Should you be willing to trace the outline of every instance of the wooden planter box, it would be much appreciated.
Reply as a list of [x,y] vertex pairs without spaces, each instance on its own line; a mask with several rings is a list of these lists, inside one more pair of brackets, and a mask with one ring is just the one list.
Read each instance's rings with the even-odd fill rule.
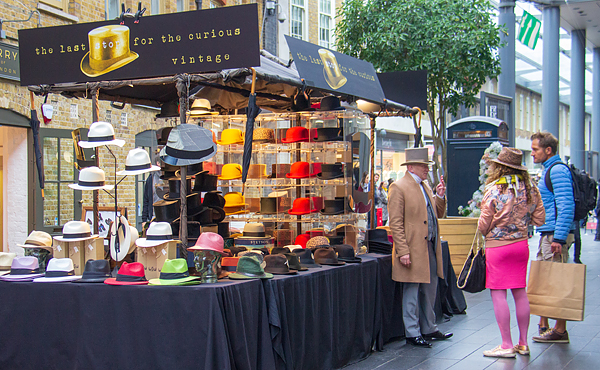
[[473,241],[477,227],[478,218],[468,217],[447,217],[449,218],[439,219],[440,235],[442,239],[448,242],[451,259],[455,273],[458,276],[466,259]]

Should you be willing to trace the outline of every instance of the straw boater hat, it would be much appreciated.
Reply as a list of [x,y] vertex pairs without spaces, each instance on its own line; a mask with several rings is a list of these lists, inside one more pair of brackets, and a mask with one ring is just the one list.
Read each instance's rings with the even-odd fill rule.
[[94,122],[90,127],[88,133],[88,141],[79,141],[78,143],[80,147],[87,148],[93,148],[104,145],[116,145],[122,147],[125,143],[125,141],[120,139],[116,139],[114,129],[110,123],[106,122],[98,121],[100,122]]
[[[130,50],[129,43],[130,29],[124,25],[108,25],[92,29],[88,34],[89,48],[89,52],[85,54],[81,61],[80,66],[81,71],[88,77],[97,77],[122,67],[138,58],[138,54]],[[100,47],[104,42],[116,45],[112,48],[104,48]]]
[[425,164],[430,165],[434,163],[433,161],[429,160],[428,148],[410,148],[405,150],[405,162],[400,165]]
[[139,148],[131,149],[126,157],[125,170],[117,172],[117,175],[121,176],[130,175],[137,175],[149,172],[155,171],[159,171],[161,168],[158,166],[152,164],[148,153],[146,150]]
[[192,104],[191,108],[190,109],[190,115],[191,117],[195,117],[209,115],[217,115],[220,113],[211,111],[212,108],[209,100],[205,99],[195,99]]
[[492,162],[498,163],[505,166],[519,170],[527,170],[527,167],[522,165],[522,158],[523,154],[521,150],[514,148],[510,148],[504,147],[496,159],[491,159]]
[[52,239],[51,235],[45,232],[41,231],[32,231],[27,238],[24,244],[17,244],[17,246],[25,248],[42,248],[51,251],[52,249]]

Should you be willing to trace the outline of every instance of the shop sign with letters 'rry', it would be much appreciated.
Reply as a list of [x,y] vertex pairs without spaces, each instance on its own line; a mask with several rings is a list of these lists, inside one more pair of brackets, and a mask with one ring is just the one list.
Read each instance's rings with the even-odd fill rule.
[[367,99],[374,102],[383,103],[385,96],[374,68],[371,63],[348,56],[286,35],[286,40],[300,77],[305,80],[307,86]]
[[21,85],[31,85],[129,79],[176,75],[182,73],[198,73],[235,68],[260,66],[257,4],[244,5],[142,17],[138,24],[128,17],[122,26],[117,20],[52,27],[19,30]]

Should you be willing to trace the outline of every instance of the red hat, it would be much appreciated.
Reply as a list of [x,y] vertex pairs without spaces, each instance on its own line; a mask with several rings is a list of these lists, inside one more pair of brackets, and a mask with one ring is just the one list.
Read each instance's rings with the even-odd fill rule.
[[298,179],[311,177],[315,177],[320,170],[320,164],[317,166],[319,171],[314,170],[316,169],[313,163],[312,169],[311,173],[311,165],[307,162],[299,161],[301,162],[296,162],[292,164],[290,169],[290,173],[286,174],[286,178]]
[[295,239],[295,243],[296,245],[300,245],[303,247],[301,248],[306,248],[306,244],[311,238],[311,236],[307,234],[299,234]]
[[117,278],[109,278],[104,281],[105,284],[114,285],[147,285],[148,283],[145,277],[144,267],[142,263],[136,262],[131,263],[123,262],[123,263],[117,274]]
[[294,215],[303,215],[311,213],[318,212],[318,209],[316,208],[311,209],[311,199],[309,198],[298,198],[293,201],[293,206],[288,212],[289,214]]
[[286,137],[281,140],[284,143],[307,142],[309,142],[309,130],[306,128],[300,126],[298,127],[294,127],[287,129],[286,133]]

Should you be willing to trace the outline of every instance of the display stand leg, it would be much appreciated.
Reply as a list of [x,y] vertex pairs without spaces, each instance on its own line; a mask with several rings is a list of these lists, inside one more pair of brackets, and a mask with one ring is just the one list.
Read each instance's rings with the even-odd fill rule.
[[376,117],[374,114],[369,114],[371,126],[370,154],[370,182],[369,199],[372,205],[370,211],[370,229],[376,229],[376,221],[375,219],[376,215],[375,211],[376,207],[374,199],[374,190],[376,185],[374,183],[374,169],[375,165],[374,148],[375,135]]
[[[181,258],[187,259],[188,236],[187,225],[187,167],[183,165],[180,169],[180,174],[182,181],[180,181],[180,220],[179,237],[182,242],[180,249],[180,254]],[[185,83],[189,81],[187,75],[176,75],[176,86],[180,103],[180,124],[186,124],[186,116],[188,101],[188,85]]]
[[[98,207],[99,201],[99,194],[98,190],[93,190],[93,234],[98,236],[99,232],[99,211]],[[92,122],[97,122],[99,119],[98,93],[97,88],[91,91],[92,101]],[[99,167],[99,160],[98,149],[97,146],[94,150],[94,163],[96,167]]]

